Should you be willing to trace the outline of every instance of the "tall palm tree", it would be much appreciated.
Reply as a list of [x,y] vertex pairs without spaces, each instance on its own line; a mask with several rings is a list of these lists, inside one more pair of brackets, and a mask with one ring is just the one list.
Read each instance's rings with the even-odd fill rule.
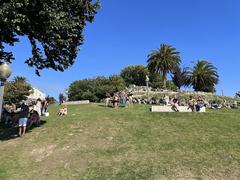
[[166,84],[167,74],[173,71],[176,67],[180,65],[181,62],[179,54],[180,54],[175,48],[169,45],[163,44],[161,44],[159,49],[153,50],[152,51],[148,56],[148,61],[147,59],[148,64],[147,66],[150,72],[150,73],[155,74],[153,73],[158,73],[162,75],[164,83],[163,83],[164,88],[166,88]]
[[179,66],[175,68],[172,73],[174,75],[170,76],[172,77],[172,82],[175,83],[173,84],[177,86],[180,91],[181,87],[186,85],[186,86],[188,85],[187,82],[186,74],[187,76],[186,68],[181,69]]
[[187,74],[188,84],[193,86],[193,88],[195,91],[214,92],[215,90],[214,86],[219,82],[219,76],[217,72],[217,68],[212,65],[214,64],[207,62],[209,61],[202,60],[198,60],[196,64],[195,64],[193,68],[187,68]]
[[240,91],[236,92],[236,93],[235,97],[239,98],[238,97],[240,98]]

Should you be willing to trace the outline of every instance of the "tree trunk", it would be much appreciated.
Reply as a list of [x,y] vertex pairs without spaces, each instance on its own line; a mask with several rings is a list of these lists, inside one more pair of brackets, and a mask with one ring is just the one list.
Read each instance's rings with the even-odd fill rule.
[[167,74],[164,70],[163,72],[163,88],[166,89],[166,83],[167,77],[166,79]]
[[163,88],[166,89],[166,78],[164,76],[163,81]]

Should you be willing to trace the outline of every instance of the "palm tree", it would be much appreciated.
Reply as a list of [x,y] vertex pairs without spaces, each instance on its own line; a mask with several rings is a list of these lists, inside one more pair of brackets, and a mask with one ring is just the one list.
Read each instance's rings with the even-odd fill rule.
[[188,82],[188,84],[193,86],[193,88],[195,91],[214,92],[215,90],[214,86],[218,83],[219,79],[219,76],[217,72],[217,68],[212,65],[214,64],[207,62],[209,61],[202,60],[198,60],[194,67],[192,68],[187,68],[187,73],[186,71]]
[[172,82],[178,87],[179,91],[181,87],[185,85],[187,86],[188,85],[186,79],[186,75],[187,71],[186,73],[186,68],[181,69],[180,67],[176,67],[173,71],[172,74],[174,74],[170,77],[172,77]]
[[162,75],[164,84],[164,88],[166,88],[166,84],[167,74],[171,72],[173,72],[174,69],[179,66],[181,62],[179,54],[180,54],[175,48],[169,45],[163,44],[161,44],[160,48],[152,51],[148,56],[148,61],[147,59],[148,64],[147,66],[150,72],[150,73],[155,74],[153,73],[158,73]]
[[240,99],[240,91],[236,92],[236,95],[234,95],[238,98],[239,97]]

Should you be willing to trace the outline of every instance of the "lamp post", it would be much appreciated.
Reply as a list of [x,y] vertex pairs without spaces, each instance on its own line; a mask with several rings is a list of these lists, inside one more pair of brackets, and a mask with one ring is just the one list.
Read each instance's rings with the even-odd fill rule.
[[149,78],[146,74],[146,80],[145,78],[147,89],[147,101],[149,104]]
[[68,100],[68,89],[65,89],[66,99],[67,102]]
[[1,123],[2,107],[3,102],[4,88],[4,83],[6,82],[7,78],[9,78],[12,73],[12,71],[8,65],[7,63],[1,63],[0,66],[0,121]]

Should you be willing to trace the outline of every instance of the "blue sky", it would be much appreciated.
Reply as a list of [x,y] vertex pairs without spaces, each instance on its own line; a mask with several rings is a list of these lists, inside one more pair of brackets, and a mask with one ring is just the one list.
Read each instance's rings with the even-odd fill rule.
[[56,97],[67,88],[71,82],[84,78],[95,77],[99,75],[106,76],[119,73],[123,67],[130,65],[146,64],[147,56],[151,50],[159,48],[160,44],[164,43],[172,45],[181,53],[182,66],[192,66],[194,61],[200,59],[204,59],[213,63],[218,69],[220,77],[220,82],[217,88],[217,93],[221,94],[222,88],[225,95],[233,96],[236,91],[240,90],[240,80],[239,76],[240,59],[239,55],[240,45],[240,10],[240,0],[138,0],[101,0],[102,6],[97,15],[93,24],[88,24],[84,32],[85,38],[84,45],[80,47],[80,51],[75,64],[63,73],[52,70],[45,70],[41,72],[41,77],[36,76],[33,69],[24,64],[24,60],[31,56],[31,50],[27,38],[21,38],[21,42],[8,49],[12,50],[15,56],[15,60],[11,65],[13,72],[13,76],[25,76],[31,84],[48,94]]

